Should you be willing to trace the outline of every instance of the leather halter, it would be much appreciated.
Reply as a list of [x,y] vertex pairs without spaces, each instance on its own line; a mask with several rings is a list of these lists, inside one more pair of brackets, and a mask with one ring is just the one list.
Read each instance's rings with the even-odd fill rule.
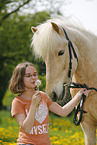
[[69,60],[69,65],[68,78],[71,78],[72,64],[72,58],[73,60],[72,53],[73,50],[73,54],[77,61],[78,64],[78,58],[72,43],[69,38],[64,28],[62,27],[63,30],[66,38],[67,41],[68,39],[68,44],[69,54],[69,58],[70,62]]

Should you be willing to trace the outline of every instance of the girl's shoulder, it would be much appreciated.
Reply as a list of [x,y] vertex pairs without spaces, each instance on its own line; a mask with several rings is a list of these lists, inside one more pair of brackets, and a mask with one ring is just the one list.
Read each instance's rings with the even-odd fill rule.
[[13,100],[12,102],[20,101],[19,96],[16,96]]
[[21,104],[22,104],[22,102],[19,96],[18,96],[14,98],[12,102],[12,105]]
[[21,102],[22,100],[22,98],[20,96],[16,96],[13,100],[13,102],[18,102],[16,101]]
[[12,107],[11,112],[13,117],[17,114],[25,114],[25,109],[26,103],[24,104],[22,100],[19,96],[18,96],[14,98],[12,102]]

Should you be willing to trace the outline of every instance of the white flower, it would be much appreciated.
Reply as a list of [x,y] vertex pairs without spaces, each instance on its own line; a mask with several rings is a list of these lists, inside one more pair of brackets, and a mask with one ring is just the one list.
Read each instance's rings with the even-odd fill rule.
[[38,79],[35,83],[35,84],[38,88],[41,84],[41,80]]

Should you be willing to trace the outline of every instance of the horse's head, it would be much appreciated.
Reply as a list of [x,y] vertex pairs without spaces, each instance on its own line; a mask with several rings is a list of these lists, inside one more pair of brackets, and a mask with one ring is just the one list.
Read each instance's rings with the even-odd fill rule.
[[76,45],[72,42],[70,41],[69,36],[66,31],[67,31],[67,27],[65,32],[65,29],[55,23],[51,22],[47,22],[47,23],[42,24],[36,28],[32,27],[32,30],[34,33],[32,44],[34,46],[33,48],[36,54],[41,55],[44,60],[46,64],[46,89],[49,96],[52,100],[56,101],[62,99],[63,89],[63,84],[65,83],[69,83],[71,78],[72,78],[77,68],[77,64],[78,64],[77,60],[78,52]]

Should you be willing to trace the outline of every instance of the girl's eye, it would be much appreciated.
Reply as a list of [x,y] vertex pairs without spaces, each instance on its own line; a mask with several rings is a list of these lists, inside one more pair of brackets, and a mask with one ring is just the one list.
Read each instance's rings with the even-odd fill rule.
[[34,73],[36,74],[33,74],[33,76],[38,76],[38,73]]
[[32,75],[35,76],[37,76],[37,74]]
[[58,56],[60,56],[64,54],[65,50],[61,50],[58,52]]
[[29,78],[34,76],[34,77],[38,76],[38,73],[36,73],[32,75],[30,74],[26,74],[25,77]]
[[28,78],[32,76],[32,75],[29,74],[28,76],[28,74],[26,75],[24,76]]
[[25,76],[28,77],[28,78],[32,76],[30,75]]

